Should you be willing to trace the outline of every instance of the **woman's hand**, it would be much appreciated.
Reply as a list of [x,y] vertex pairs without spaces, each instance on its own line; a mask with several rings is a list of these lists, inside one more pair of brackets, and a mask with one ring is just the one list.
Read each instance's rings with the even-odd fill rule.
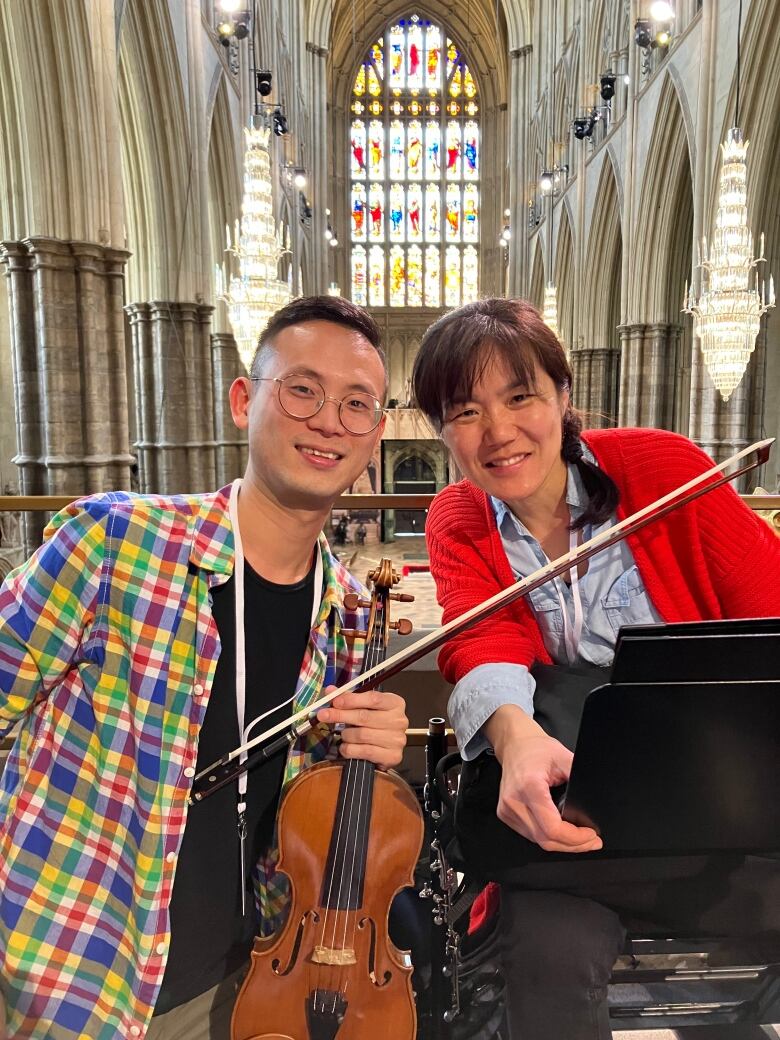
[[[364,759],[370,761],[383,768],[389,768],[400,764],[406,743],[406,732],[408,721],[405,711],[405,701],[399,695],[385,691],[370,691],[364,693],[348,692],[340,695],[333,700],[330,705],[317,713],[318,720],[330,725],[344,724],[345,728],[341,732],[340,754],[345,758]],[[324,690],[325,695],[336,688],[332,686]]]
[[566,852],[587,852],[601,849],[602,841],[593,828],[576,826],[563,820],[550,795],[550,788],[565,782],[569,777],[573,755],[564,745],[549,736],[516,705],[503,705],[490,717],[484,728],[502,768],[497,817],[514,830],[547,851]]

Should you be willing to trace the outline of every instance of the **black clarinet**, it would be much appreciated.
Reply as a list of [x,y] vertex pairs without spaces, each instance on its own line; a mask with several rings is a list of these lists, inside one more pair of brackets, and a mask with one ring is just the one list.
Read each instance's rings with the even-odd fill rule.
[[[449,1024],[459,1011],[458,1000],[457,957],[458,936],[450,927],[450,908],[452,892],[457,883],[455,875],[446,860],[442,824],[442,795],[436,775],[436,766],[448,751],[445,718],[435,717],[429,720],[425,749],[426,763],[426,775],[424,793],[424,807],[432,832],[430,847],[430,879],[420,894],[421,898],[431,898],[431,1002],[432,1040],[449,1040],[451,1033]],[[443,978],[449,978],[451,990],[449,1000],[444,1000]]]

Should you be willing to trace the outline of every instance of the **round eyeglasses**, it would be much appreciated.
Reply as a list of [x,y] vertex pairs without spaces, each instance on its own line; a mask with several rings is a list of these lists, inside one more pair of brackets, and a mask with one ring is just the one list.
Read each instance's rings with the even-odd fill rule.
[[326,394],[322,385],[316,380],[307,376],[292,374],[284,377],[251,377],[253,382],[269,381],[276,384],[279,402],[284,412],[294,419],[303,420],[311,418],[318,413],[328,399],[337,404],[340,422],[348,432],[357,435],[365,435],[376,429],[382,419],[383,409],[381,402],[371,395],[361,392],[351,392],[340,400]]

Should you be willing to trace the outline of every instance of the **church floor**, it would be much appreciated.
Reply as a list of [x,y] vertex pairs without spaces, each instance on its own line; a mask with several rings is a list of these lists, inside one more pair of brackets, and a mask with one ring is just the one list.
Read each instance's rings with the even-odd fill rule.
[[[389,558],[402,578],[396,589],[415,596],[415,601],[410,604],[403,603],[401,615],[411,620],[416,631],[439,627],[441,623],[441,609],[436,602],[435,586],[429,571],[414,571],[415,566],[427,566],[428,558],[424,536],[398,537],[394,542],[374,544],[359,547],[349,544],[344,547],[337,547],[331,537],[331,546],[344,564],[357,579],[365,584],[367,572],[383,558]],[[403,576],[404,566],[411,572]],[[401,604],[394,604],[397,611]]]
[[613,1032],[613,1040],[768,1040],[780,1037],[780,1027],[776,1026],[728,1027],[692,1027],[680,1031],[664,1030],[628,1031]]

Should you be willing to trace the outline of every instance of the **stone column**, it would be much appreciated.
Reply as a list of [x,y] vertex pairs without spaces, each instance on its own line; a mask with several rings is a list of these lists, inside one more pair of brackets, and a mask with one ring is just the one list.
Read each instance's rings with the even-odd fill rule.
[[[329,126],[327,70],[328,49],[311,42],[306,42],[309,89],[309,103],[311,138],[310,158],[311,172],[312,231],[311,236],[310,282],[303,287],[306,293],[325,293],[329,283],[329,268],[328,245],[325,235],[327,220],[325,211],[329,204],[328,197],[329,190],[327,161],[329,142]],[[341,288],[345,296],[350,296],[346,282]],[[345,224],[343,235],[344,242],[348,241],[347,228]]]
[[247,374],[239,355],[234,336],[228,333],[217,333],[211,335],[214,402],[215,458],[216,484],[221,487],[242,475],[246,467],[247,455],[247,442],[246,433],[237,429],[233,422],[229,402],[229,388],[233,381],[240,376]]
[[619,408],[619,425],[624,426],[641,426],[674,429],[676,379],[680,334],[680,326],[663,323],[639,324],[620,327],[621,349],[621,386]]
[[512,236],[510,240],[509,253],[508,291],[510,296],[526,297],[529,289],[527,212],[526,207],[527,161],[528,89],[529,72],[532,49],[531,44],[511,51],[509,110],[509,201]]
[[[129,487],[132,458],[129,451],[128,410],[122,306],[124,267],[129,253],[97,244],[39,237],[1,244],[9,285],[18,446],[15,462],[19,467],[21,494],[81,495],[109,489]],[[24,550],[31,552],[39,543],[46,517],[42,512],[24,516]]]
[[210,324],[213,307],[199,303],[156,301],[149,303],[137,303],[126,306],[131,328],[136,386],[137,445],[140,489],[144,493],[169,494],[212,490],[215,484],[214,397],[210,334]]
[[641,384],[642,352],[645,327],[642,323],[634,325],[621,325],[618,329],[621,347],[620,376],[620,389],[618,415],[618,426],[642,426],[639,389]]

